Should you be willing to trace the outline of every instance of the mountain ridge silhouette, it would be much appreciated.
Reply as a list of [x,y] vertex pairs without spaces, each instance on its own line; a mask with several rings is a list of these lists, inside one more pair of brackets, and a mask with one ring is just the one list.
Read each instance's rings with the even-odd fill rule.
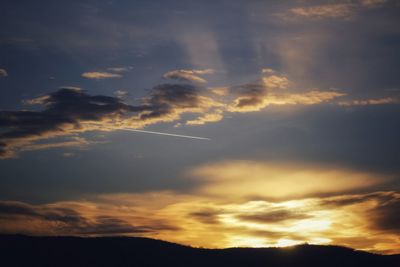
[[305,244],[284,248],[234,248],[216,249],[196,248],[154,239],[139,237],[76,237],[64,236],[54,237],[48,236],[0,235],[0,266],[10,267],[17,266],[122,266],[207,266],[253,267],[264,266],[270,267],[311,266],[390,266],[400,266],[400,254],[392,255],[381,255],[339,246],[326,246]]

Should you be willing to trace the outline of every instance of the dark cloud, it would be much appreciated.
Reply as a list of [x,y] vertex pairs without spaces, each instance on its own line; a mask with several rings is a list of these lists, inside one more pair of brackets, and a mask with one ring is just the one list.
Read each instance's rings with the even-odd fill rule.
[[189,217],[194,218],[194,219],[203,223],[210,224],[219,224],[218,218],[219,212],[214,210],[201,210],[203,211],[198,211],[190,213],[189,216]]
[[179,228],[167,225],[163,222],[154,221],[149,225],[134,225],[122,219],[115,216],[101,215],[92,218],[73,208],[59,206],[43,205],[36,206],[21,202],[7,201],[0,201],[0,233],[5,233],[11,221],[24,224],[24,233],[36,233],[30,227],[29,223],[35,221],[34,225],[40,224],[44,226],[47,233],[55,233],[61,235],[107,235],[130,234],[135,234],[157,232],[162,230],[167,231],[174,231]]
[[356,204],[359,204],[368,201],[373,200],[377,202],[378,203],[385,203],[394,199],[396,199],[396,193],[394,192],[374,192],[372,193],[356,195],[348,195],[331,198],[326,199],[322,200],[322,204],[327,205],[338,206],[338,207]]
[[163,84],[157,86],[153,88],[150,97],[146,98],[145,102],[149,107],[149,112],[142,114],[139,118],[145,119],[162,117],[173,113],[180,110],[187,109],[200,108],[202,105],[200,97],[199,98],[200,89],[196,87],[191,85],[171,84]]
[[397,192],[375,192],[367,194],[344,196],[321,200],[324,205],[332,205],[338,208],[340,208],[344,206],[361,204],[367,202],[373,202],[374,204],[367,210],[368,216],[371,220],[374,227],[380,230],[388,231],[393,232],[400,233],[400,194]]
[[371,210],[371,216],[373,219],[373,221],[377,228],[382,230],[396,233],[400,235],[400,194],[396,192],[396,193],[393,192],[377,199],[376,198],[377,206]]
[[81,235],[113,235],[118,234],[139,233],[145,233],[151,231],[145,227],[135,227],[122,220],[118,218],[111,217],[105,216],[97,216],[94,223],[85,223],[84,227],[80,227],[76,229],[70,229],[71,231]]
[[74,224],[82,222],[84,218],[80,216],[77,212],[71,209],[65,208],[53,208],[49,210],[45,208],[37,208],[34,206],[25,203],[19,202],[0,202],[0,217],[17,216],[21,216],[35,218],[47,221],[56,221],[66,223],[72,223]]
[[231,90],[238,95],[237,102],[236,100],[235,107],[239,108],[243,108],[249,106],[254,106],[262,104],[264,98],[267,92],[266,88],[262,84],[256,83],[250,83],[252,84],[247,84],[237,87],[233,87]]
[[148,124],[164,121],[172,121],[180,118],[180,114],[184,112],[200,112],[210,104],[212,105],[212,100],[200,95],[200,89],[191,85],[162,84],[152,89],[150,96],[142,100],[141,104],[137,106],[128,105],[119,98],[101,95],[90,95],[78,88],[63,88],[51,94],[25,101],[26,104],[44,106],[44,111],[0,111],[0,158],[14,157],[18,150],[22,150],[26,147],[41,149],[37,146],[32,146],[36,141],[93,130],[111,130],[120,126],[142,127]]
[[40,104],[46,108],[42,111],[0,111],[0,157],[8,157],[14,155],[14,147],[29,144],[33,141],[64,135],[85,130],[81,122],[98,122],[108,117],[112,117],[116,118],[129,111],[138,111],[134,107],[124,104],[117,98],[105,96],[90,96],[80,89],[72,88],[63,88],[49,95],[35,99],[29,101],[29,104]]
[[238,215],[237,218],[242,219],[240,220],[252,221],[260,223],[275,223],[288,220],[298,220],[305,219],[313,217],[312,216],[305,214],[300,213],[287,210],[282,210],[280,209],[262,213],[258,213],[242,215]]
[[18,202],[0,202],[0,216],[9,215],[13,216],[16,215],[35,216],[39,216],[39,214],[29,205],[24,203]]

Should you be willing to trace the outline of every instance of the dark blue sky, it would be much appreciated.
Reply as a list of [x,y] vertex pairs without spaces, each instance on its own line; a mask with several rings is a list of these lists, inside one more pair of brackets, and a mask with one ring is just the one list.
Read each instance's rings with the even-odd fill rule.
[[[0,17],[0,200],[40,206],[67,201],[91,200],[109,196],[160,192],[196,196],[211,183],[209,177],[193,178],[205,166],[229,166],[235,169],[233,162],[248,162],[248,180],[259,166],[306,166],[312,170],[343,171],[340,175],[367,174],[373,180],[343,188],[331,181],[321,182],[327,187],[281,195],[269,194],[266,187],[262,199],[287,199],[365,194],[373,192],[397,192],[400,187],[400,29],[399,2],[394,0],[311,1],[39,1],[5,1],[1,2]],[[129,132],[125,128],[139,129],[211,138],[207,141]],[[249,188],[246,199],[256,197]],[[380,250],[366,245],[365,249]],[[265,179],[273,174],[266,172]]]

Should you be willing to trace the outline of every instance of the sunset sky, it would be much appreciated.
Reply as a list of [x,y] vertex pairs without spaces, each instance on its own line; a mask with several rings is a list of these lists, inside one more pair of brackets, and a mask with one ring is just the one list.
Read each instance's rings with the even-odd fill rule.
[[[400,253],[400,1],[392,0],[285,1],[235,0],[117,0],[25,1],[1,0],[0,9],[0,233],[17,233],[35,235],[107,236],[112,235],[141,236],[208,248],[286,246],[304,243],[341,245],[385,254]],[[130,130],[148,131],[184,136],[171,136]]]

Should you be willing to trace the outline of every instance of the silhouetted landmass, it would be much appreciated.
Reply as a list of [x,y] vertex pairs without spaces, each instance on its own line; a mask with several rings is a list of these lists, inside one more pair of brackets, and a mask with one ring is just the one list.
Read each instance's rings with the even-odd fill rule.
[[18,235],[2,235],[0,239],[0,266],[55,266],[59,267],[68,266],[74,267],[85,266],[183,266],[187,267],[196,266],[218,266],[241,267],[262,266],[269,267],[280,266],[284,267],[297,266],[333,266],[337,267],[348,266],[356,267],[375,266],[383,267],[387,266],[400,267],[400,255],[378,255],[342,247],[334,246],[301,245],[289,248],[240,248],[218,249],[202,249],[189,247],[162,241],[144,238],[118,237],[85,238],[73,237],[33,237]]

